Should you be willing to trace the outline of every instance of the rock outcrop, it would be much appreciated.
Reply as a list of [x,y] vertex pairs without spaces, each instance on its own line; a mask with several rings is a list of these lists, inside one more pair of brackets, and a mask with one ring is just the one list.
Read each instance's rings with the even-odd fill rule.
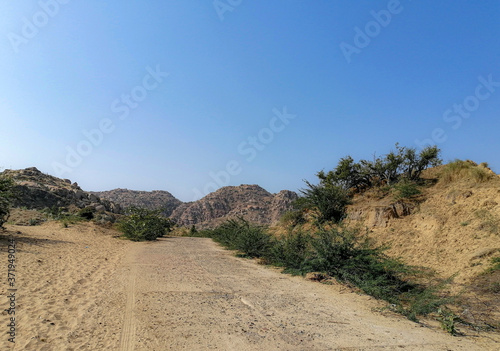
[[239,186],[230,186],[224,187],[214,192],[195,202],[185,203],[178,207],[174,210],[171,217],[176,220],[178,224],[187,226],[194,225],[201,228],[205,228],[214,227],[229,218],[241,217],[246,219],[251,222],[259,224],[272,224],[277,222],[283,213],[291,209],[291,203],[297,198],[297,194],[293,192],[285,190],[277,194],[272,194],[257,185],[241,185]]
[[74,183],[67,179],[62,179],[43,173],[34,167],[22,170],[5,170],[2,174],[13,179],[15,183],[14,191],[15,195],[12,206],[17,207],[25,207],[28,209],[35,209],[39,210],[47,208],[58,207],[72,207],[80,209],[88,207],[92,207],[99,212],[104,212],[121,213],[121,206],[107,200],[103,200],[94,194],[83,191],[76,182]]
[[226,186],[216,191],[195,202],[183,203],[167,191],[136,191],[125,189],[118,189],[100,192],[85,192],[76,184],[67,179],[61,179],[41,172],[35,168],[28,168],[23,170],[7,170],[2,173],[12,178],[15,182],[16,197],[13,203],[13,207],[21,207],[38,210],[55,207],[65,207],[72,210],[92,207],[98,212],[122,213],[127,207],[134,206],[150,209],[161,210],[164,215],[173,218],[180,226],[188,226],[195,225],[199,228],[208,228],[216,226],[230,218],[242,217],[253,223],[264,225],[274,224],[278,222],[283,213],[292,208],[292,203],[298,196],[293,191],[284,190],[276,194],[272,194],[257,185]]
[[98,192],[91,192],[103,199],[105,199],[120,204],[125,209],[132,206],[145,208],[153,210],[161,210],[166,217],[170,216],[174,210],[182,204],[182,202],[176,198],[170,193],[166,191],[137,191],[125,189],[114,189],[114,190]]

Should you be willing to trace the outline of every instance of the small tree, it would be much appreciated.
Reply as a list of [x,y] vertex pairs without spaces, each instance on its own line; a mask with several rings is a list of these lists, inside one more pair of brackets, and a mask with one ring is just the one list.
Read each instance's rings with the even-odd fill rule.
[[326,173],[323,170],[317,173],[322,185],[329,186],[339,186],[346,190],[354,189],[358,190],[380,184],[386,184],[390,185],[398,183],[403,178],[414,181],[419,180],[422,172],[429,167],[434,167],[440,165],[442,161],[439,157],[440,151],[436,146],[430,146],[423,149],[419,154],[415,148],[402,147],[397,142],[394,150],[381,157],[374,156],[372,160],[360,160],[357,164],[350,155],[340,159],[335,169]]
[[7,221],[9,217],[10,213],[10,208],[11,202],[13,195],[13,191],[14,183],[12,179],[4,176],[0,175],[0,228],[3,228],[3,226]]
[[300,208],[317,209],[318,212],[317,217],[318,222],[322,223],[326,221],[330,221],[339,222],[345,217],[345,207],[351,202],[346,189],[340,186],[325,184],[314,185],[307,181],[305,181],[308,188],[300,190],[303,196],[297,200],[296,205]]
[[[407,176],[412,180],[417,180],[420,178],[422,171],[430,167],[435,167],[442,164],[442,161],[439,156],[440,154],[440,149],[437,148],[437,146],[430,146],[423,149],[413,161],[412,168],[408,167]],[[408,162],[410,157],[407,157]]]
[[324,171],[317,172],[317,175],[323,185],[337,185],[347,190],[354,188],[358,190],[363,187],[370,185],[370,178],[368,177],[361,164],[355,162],[351,156],[347,156],[340,159],[335,169],[325,174]]
[[128,210],[128,215],[119,222],[119,229],[123,232],[125,237],[134,241],[155,240],[159,237],[161,237],[171,230],[174,224],[171,219],[163,217],[157,209],[157,211],[134,207],[130,207]]

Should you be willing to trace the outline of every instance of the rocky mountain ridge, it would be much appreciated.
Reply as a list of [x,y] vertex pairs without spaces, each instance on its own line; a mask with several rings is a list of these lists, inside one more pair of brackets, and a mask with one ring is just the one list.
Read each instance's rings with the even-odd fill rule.
[[73,183],[68,179],[61,179],[41,172],[33,167],[22,170],[6,170],[0,174],[10,177],[14,180],[16,196],[12,206],[36,210],[55,207],[65,207],[71,209],[81,209],[89,206],[99,212],[123,213],[126,208],[132,206],[161,210],[163,214],[172,218],[181,226],[188,226],[195,225],[199,228],[210,228],[230,218],[242,217],[254,223],[264,225],[277,223],[281,215],[292,208],[292,203],[298,196],[293,191],[284,190],[274,195],[257,185],[251,185],[229,186],[221,188],[197,201],[185,203],[177,199],[170,193],[166,191],[139,191],[124,189],[117,189],[99,192],[88,192],[81,189],[77,183]]
[[277,222],[284,213],[292,208],[292,202],[299,196],[293,191],[283,190],[276,194],[272,194],[261,187],[257,185],[241,185],[239,186],[230,186],[224,187],[212,193],[197,201],[183,204],[174,210],[171,217],[177,221],[177,223],[186,226],[195,225],[202,228],[214,227],[221,223],[224,219],[231,218],[241,217],[258,224],[273,224]]

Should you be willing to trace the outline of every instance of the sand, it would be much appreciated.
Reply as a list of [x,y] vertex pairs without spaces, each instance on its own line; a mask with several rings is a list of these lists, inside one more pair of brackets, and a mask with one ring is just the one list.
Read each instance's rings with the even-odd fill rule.
[[276,269],[261,266],[254,261],[235,257],[232,252],[224,250],[209,239],[174,237],[147,243],[133,243],[116,238],[117,232],[90,224],[81,224],[63,228],[60,223],[51,222],[38,226],[8,226],[8,231],[0,234],[1,310],[8,309],[7,272],[7,240],[11,233],[17,245],[16,291],[16,344],[10,343],[6,334],[9,315],[4,311],[0,319],[0,349],[29,350],[319,350],[498,350],[500,346],[499,334],[466,332],[468,337],[453,337],[437,328],[421,326],[398,316],[374,311],[381,303],[365,295],[359,295],[338,285],[327,285],[279,273]]

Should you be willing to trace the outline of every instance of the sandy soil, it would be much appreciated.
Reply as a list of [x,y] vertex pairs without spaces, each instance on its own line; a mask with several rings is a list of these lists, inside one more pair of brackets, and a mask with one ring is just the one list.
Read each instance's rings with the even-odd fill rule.
[[1,296],[0,306],[2,310],[8,308],[7,289],[7,236],[12,233],[17,244],[16,293],[16,344],[7,341],[7,312],[2,312],[0,328],[0,349],[31,350],[321,350],[498,350],[500,343],[495,335],[487,334],[453,337],[440,330],[420,326],[399,316],[385,315],[372,311],[381,304],[366,296],[357,295],[339,286],[321,284],[283,274],[249,260],[237,258],[208,239],[176,237],[163,239],[150,243],[132,243],[114,238],[115,232],[91,225],[76,225],[65,229],[55,222],[34,227],[8,226],[9,232],[0,235],[3,258],[0,258]]

